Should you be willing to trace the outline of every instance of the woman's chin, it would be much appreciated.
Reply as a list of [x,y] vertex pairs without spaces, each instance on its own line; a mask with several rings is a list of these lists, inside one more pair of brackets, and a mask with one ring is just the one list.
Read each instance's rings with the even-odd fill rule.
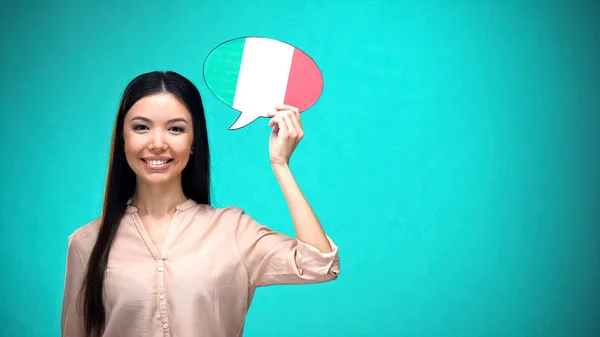
[[154,174],[150,175],[147,175],[142,177],[141,182],[145,184],[152,185],[169,185],[176,182],[178,177],[174,177],[170,175]]

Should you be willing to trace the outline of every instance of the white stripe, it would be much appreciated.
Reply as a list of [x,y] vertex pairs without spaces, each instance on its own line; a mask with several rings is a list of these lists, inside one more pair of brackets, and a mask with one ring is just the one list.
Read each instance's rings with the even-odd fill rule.
[[274,110],[275,106],[283,104],[293,55],[294,47],[282,42],[265,38],[247,38],[245,42],[233,105],[234,109],[256,116],[266,117],[266,113]]

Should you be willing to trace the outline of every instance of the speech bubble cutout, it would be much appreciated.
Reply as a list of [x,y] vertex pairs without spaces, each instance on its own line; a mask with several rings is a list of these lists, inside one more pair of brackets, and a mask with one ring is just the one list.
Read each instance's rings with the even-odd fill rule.
[[315,62],[305,53],[299,49],[287,43],[272,39],[260,37],[242,37],[223,42],[210,52],[205,61],[203,69],[205,82],[213,94],[225,104],[241,112],[238,118],[229,130],[239,129],[251,123],[260,117],[268,117],[266,113],[274,111],[276,106],[284,104],[295,106],[302,112],[311,107],[319,98],[323,90],[323,80],[321,72]]

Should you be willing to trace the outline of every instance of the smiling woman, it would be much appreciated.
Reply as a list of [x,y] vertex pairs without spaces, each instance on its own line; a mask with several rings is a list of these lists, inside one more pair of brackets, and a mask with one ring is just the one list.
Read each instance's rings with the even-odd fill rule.
[[69,238],[66,278],[62,315],[62,337],[98,336],[241,336],[247,312],[257,287],[275,284],[294,284],[324,282],[336,279],[340,269],[337,247],[325,233],[315,214],[300,190],[289,168],[289,158],[304,134],[298,109],[287,105],[276,107],[276,113],[270,113],[272,130],[269,147],[272,168],[288,205],[296,233],[296,239],[275,231],[259,223],[238,207],[213,208],[210,203],[209,151],[204,111],[199,91],[189,80],[174,72],[153,72],[138,76],[125,88],[114,126],[102,216],[76,230]]

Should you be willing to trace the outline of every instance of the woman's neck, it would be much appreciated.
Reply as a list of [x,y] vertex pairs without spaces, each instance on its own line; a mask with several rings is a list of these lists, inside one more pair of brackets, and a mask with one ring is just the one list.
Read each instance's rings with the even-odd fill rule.
[[188,199],[184,194],[182,189],[181,182],[163,185],[149,184],[138,181],[136,185],[136,191],[132,201],[131,205],[136,207],[140,216],[147,216],[153,218],[160,218],[173,215],[175,213],[176,207],[184,202]]

